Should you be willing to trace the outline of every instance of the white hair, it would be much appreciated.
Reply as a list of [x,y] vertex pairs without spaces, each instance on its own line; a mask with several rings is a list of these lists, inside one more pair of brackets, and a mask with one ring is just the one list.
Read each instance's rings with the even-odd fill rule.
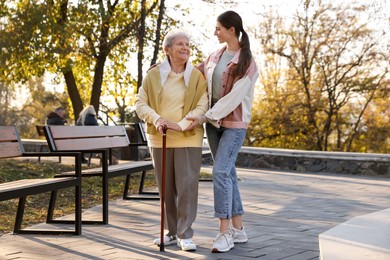
[[94,106],[90,105],[86,107],[80,112],[79,117],[82,124],[83,125],[84,125],[87,114],[91,114],[95,116],[96,116],[96,112],[94,108]]
[[163,42],[163,48],[170,47],[173,45],[174,40],[178,37],[183,37],[187,38],[188,41],[190,41],[190,36],[187,32],[182,29],[174,29],[170,31],[166,34],[166,35]]

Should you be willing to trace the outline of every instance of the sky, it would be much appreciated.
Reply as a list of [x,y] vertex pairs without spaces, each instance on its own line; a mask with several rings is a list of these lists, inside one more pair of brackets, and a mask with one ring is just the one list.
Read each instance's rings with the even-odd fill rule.
[[[194,38],[203,37],[202,34],[207,38],[201,42],[200,48],[205,54],[209,53],[218,48],[219,44],[215,36],[213,36],[216,17],[221,13],[228,10],[234,10],[242,17],[244,25],[244,29],[248,30],[250,27],[254,27],[261,19],[261,14],[270,7],[277,10],[281,16],[287,18],[292,17],[300,4],[303,0],[236,0],[237,4],[228,4],[232,1],[216,0],[217,4],[209,4],[204,1],[200,0],[183,1],[179,0],[166,0],[167,12],[173,17],[183,22],[183,28],[187,30]],[[387,17],[388,24],[373,25],[390,31],[390,0],[314,0],[317,1],[337,3],[352,3],[352,2],[368,4],[373,7],[372,10],[380,10],[379,15]],[[189,16],[184,16],[179,12],[175,12],[174,5],[179,4],[191,10]],[[252,39],[251,44],[254,48],[253,39],[249,33],[250,38]],[[195,23],[195,26],[190,23]]]
[[[256,25],[261,18],[260,13],[269,6],[276,7],[281,14],[285,16],[291,16],[292,14],[291,10],[294,10],[299,4],[301,0],[242,0],[237,4],[228,4],[229,1],[217,0],[215,4],[208,4],[201,0],[181,1],[175,1],[167,0],[167,11],[172,17],[177,19],[183,23],[183,28],[187,30],[195,39],[204,36],[206,37],[206,42],[202,41],[201,50],[205,53],[209,53],[218,48],[219,44],[216,37],[213,35],[217,16],[227,10],[234,10],[243,18],[244,28],[247,29]],[[180,12],[175,12],[173,6],[179,2],[183,7],[190,9],[190,15],[183,17]],[[196,23],[195,27],[192,23]]]

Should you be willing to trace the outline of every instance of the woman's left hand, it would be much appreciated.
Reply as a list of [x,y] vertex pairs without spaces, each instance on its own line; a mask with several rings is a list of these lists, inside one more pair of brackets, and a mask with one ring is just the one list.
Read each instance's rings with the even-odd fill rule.
[[205,116],[195,116],[191,117],[190,116],[186,117],[187,120],[192,121],[192,122],[188,128],[184,130],[186,131],[191,130],[196,128],[200,125],[201,125],[207,121],[207,117]]
[[176,131],[182,131],[180,126],[176,123],[172,122],[168,120],[165,123],[166,128],[169,129]]

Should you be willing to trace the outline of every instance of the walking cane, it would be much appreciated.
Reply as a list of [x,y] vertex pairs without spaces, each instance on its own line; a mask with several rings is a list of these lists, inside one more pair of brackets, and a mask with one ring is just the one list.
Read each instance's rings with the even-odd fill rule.
[[164,252],[164,218],[165,212],[164,208],[165,198],[165,185],[166,165],[166,130],[167,132],[166,126],[163,126],[162,145],[162,174],[161,179],[162,177],[161,186],[162,184],[160,197],[161,209],[161,221],[160,240],[160,251]]

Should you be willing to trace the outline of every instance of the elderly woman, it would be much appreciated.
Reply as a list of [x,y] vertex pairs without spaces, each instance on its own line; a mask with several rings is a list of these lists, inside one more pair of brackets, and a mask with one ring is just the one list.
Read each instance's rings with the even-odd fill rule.
[[79,117],[76,124],[78,126],[94,125],[98,125],[98,122],[96,116],[96,112],[93,106],[91,105],[90,105],[86,107],[80,112]]
[[[140,119],[146,122],[146,129],[148,144],[153,162],[160,195],[162,190],[161,184],[162,154],[162,138],[163,128],[167,128],[166,153],[166,176],[165,199],[166,219],[165,228],[167,232],[164,237],[164,245],[177,244],[182,250],[189,251],[197,250],[192,238],[194,233],[192,226],[197,214],[198,186],[198,180],[201,164],[201,151],[203,136],[203,130],[201,126],[191,130],[186,130],[192,123],[185,118],[189,116],[202,116],[208,108],[208,100],[206,90],[207,84],[202,74],[188,61],[190,56],[189,37],[184,31],[175,30],[168,33],[164,39],[163,46],[166,57],[164,61],[148,71],[136,99],[136,111]],[[153,240],[156,245],[160,245],[160,239]]]

